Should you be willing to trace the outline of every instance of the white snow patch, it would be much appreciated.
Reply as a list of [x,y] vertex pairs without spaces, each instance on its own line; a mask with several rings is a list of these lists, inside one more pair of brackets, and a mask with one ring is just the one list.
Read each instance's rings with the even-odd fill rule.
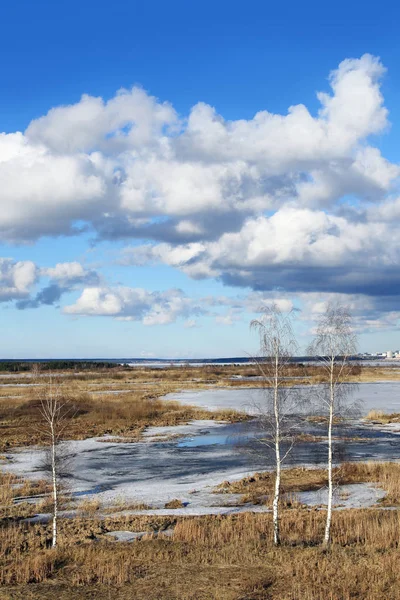
[[383,424],[376,423],[368,424],[367,422],[367,427],[383,432],[386,432],[397,435],[400,434],[400,423],[396,423],[395,422],[391,423]]
[[182,437],[198,435],[208,433],[210,429],[214,429],[226,425],[226,421],[206,420],[193,420],[186,424],[173,426],[155,426],[149,427],[143,432],[142,437],[148,442],[162,441],[164,439],[168,439],[172,436],[177,437]]
[[[211,388],[198,391],[190,390],[166,395],[163,399],[174,400],[186,405],[191,405],[211,410],[220,410],[227,409],[243,411],[251,415],[258,414],[265,401],[263,388]],[[382,410],[392,413],[396,412],[400,413],[400,381],[380,381],[376,382],[360,383],[354,391],[350,401],[359,404],[362,414],[366,415],[371,409]],[[299,385],[295,388],[309,390],[313,386]]]
[[[336,508],[348,509],[349,508],[365,508],[373,506],[381,499],[385,497],[386,493],[384,490],[372,484],[360,483],[338,486],[334,492],[334,504],[336,504]],[[328,499],[328,489],[324,488],[320,490],[298,492],[292,495],[302,504],[313,506],[327,505]]]
[[119,542],[131,542],[142,539],[144,536],[149,535],[150,532],[134,532],[122,530],[116,530],[118,531],[108,532],[105,535],[110,537]]
[[[214,488],[224,480],[235,481],[251,475],[255,470],[246,470],[225,466],[225,461],[231,457],[230,447],[214,448],[209,458],[212,468],[203,473],[204,462],[197,466],[197,460],[204,457],[194,451],[187,455],[177,453],[177,443],[162,444],[149,440],[135,443],[115,443],[105,436],[101,438],[92,438],[72,442],[71,447],[75,455],[71,463],[72,476],[67,480],[68,487],[76,500],[91,498],[95,498],[105,505],[112,505],[123,502],[132,503],[143,503],[155,508],[150,511],[137,511],[141,514],[221,514],[243,511],[243,507],[224,506],[237,498],[226,494],[213,494]],[[45,475],[42,469],[44,454],[43,449],[35,447],[16,451],[7,455],[8,461],[2,468],[19,476],[34,479],[42,479]],[[207,429],[222,425],[213,421],[202,421],[177,428],[180,434],[199,432],[207,425]],[[184,509],[165,509],[165,504],[177,498],[187,505]],[[151,428],[147,436],[151,439],[158,430],[163,429],[163,433],[175,433],[175,428]]]

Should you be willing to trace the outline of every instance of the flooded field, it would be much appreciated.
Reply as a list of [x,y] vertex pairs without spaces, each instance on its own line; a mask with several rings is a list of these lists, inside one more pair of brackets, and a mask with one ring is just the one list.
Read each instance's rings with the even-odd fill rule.
[[[259,407],[263,405],[264,391],[258,387],[248,389],[207,389],[199,391],[185,391],[181,393],[170,394],[166,398],[176,400],[181,403],[195,406],[212,410],[232,409],[246,412],[250,414],[255,414],[259,413]],[[356,386],[350,399],[350,403],[356,403],[360,416],[365,415],[371,410],[375,409],[390,413],[400,412],[400,382],[392,381],[378,381],[380,382],[361,383]],[[298,390],[311,393],[313,386],[297,386]]]
[[[252,472],[271,469],[273,465],[273,455],[260,440],[265,434],[256,418],[246,422],[228,424],[211,421],[198,421],[178,427],[151,427],[146,431],[142,441],[135,443],[122,443],[109,437],[95,438],[73,442],[69,476],[64,480],[76,498],[95,497],[106,503],[114,503],[122,498],[126,501],[142,502],[151,506],[153,511],[169,512],[163,506],[173,498],[179,498],[186,506],[180,510],[187,514],[226,512],[242,509],[232,507],[233,497],[227,504],[227,498],[212,494],[213,487],[224,480],[237,480]],[[362,421],[354,419],[335,429],[335,459],[337,463],[344,461],[387,460],[400,460],[400,431],[375,427]],[[171,395],[174,400],[211,409],[231,408],[251,411],[255,402],[260,403],[263,390],[210,389],[197,392],[186,392]],[[325,427],[299,418],[298,433],[310,435],[315,441],[304,441],[300,438],[286,461],[286,466],[301,465],[314,466],[326,463]],[[374,407],[390,411],[400,411],[400,383],[383,383],[376,384],[361,384],[356,392],[358,400],[363,400],[363,414]],[[36,448],[9,453],[5,468],[21,475],[40,478],[43,474],[41,468],[42,452]]]

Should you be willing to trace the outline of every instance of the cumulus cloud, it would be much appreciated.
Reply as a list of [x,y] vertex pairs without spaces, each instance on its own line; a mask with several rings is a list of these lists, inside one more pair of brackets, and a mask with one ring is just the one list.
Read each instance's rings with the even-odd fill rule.
[[294,306],[290,299],[274,294],[256,292],[232,297],[224,296],[209,296],[198,298],[192,298],[186,295],[182,290],[173,288],[165,291],[155,291],[151,292],[142,288],[134,288],[123,286],[111,287],[99,287],[85,288],[75,303],[64,307],[63,312],[68,315],[83,316],[94,316],[111,317],[115,319],[127,321],[140,321],[146,325],[164,325],[182,319],[185,328],[193,328],[199,326],[197,317],[213,317],[218,324],[230,325],[241,319],[244,313],[259,313],[267,306],[273,303],[278,304],[282,311],[290,311]]
[[[361,58],[344,60],[328,77],[329,91],[318,92],[319,109],[314,114],[303,104],[290,106],[285,114],[270,113],[265,106],[250,119],[227,120],[210,105],[200,102],[191,108],[188,115],[178,115],[171,104],[158,100],[139,87],[120,91],[109,100],[84,94],[75,104],[56,107],[30,123],[25,132],[0,134],[0,239],[4,242],[30,243],[43,236],[76,235],[89,231],[97,239],[140,239],[140,244],[124,249],[118,262],[125,265],[164,263],[196,279],[215,278],[229,285],[247,288],[265,294],[284,294],[342,293],[355,297],[400,296],[400,277],[397,266],[400,258],[398,181],[400,168],[385,158],[374,144],[376,135],[389,130],[388,114],[380,86],[385,70],[379,58],[366,54]],[[64,308],[67,314],[107,315],[116,318],[163,324],[182,318],[191,324],[199,307],[179,291],[150,292],[137,288],[110,288],[98,275],[75,262],[37,270],[34,265],[5,264],[3,297],[17,299],[19,309],[57,303],[66,291],[83,290],[77,302]],[[223,322],[233,322],[246,307],[227,306],[227,313],[212,315]],[[48,284],[31,297],[30,292],[38,277],[48,278]]]
[[313,323],[325,310],[328,302],[338,302],[347,306],[350,310],[353,316],[355,329],[360,333],[373,333],[379,331],[400,331],[400,295],[382,295],[378,297],[370,296],[362,294],[346,294],[334,293],[326,294],[322,299],[320,294],[312,293],[298,295],[298,300],[302,303],[303,309],[300,315],[301,319]]
[[101,281],[100,277],[96,271],[86,269],[78,262],[65,262],[63,263],[57,263],[55,267],[41,268],[35,267],[35,271],[38,275],[38,278],[45,277],[50,279],[50,283],[38,291],[35,296],[28,296],[16,302],[16,307],[20,310],[31,308],[37,308],[43,305],[53,305],[61,299],[62,295],[73,290],[78,289],[84,286],[97,286]]
[[144,325],[164,325],[174,322],[179,318],[189,319],[191,316],[204,314],[204,309],[178,289],[172,289],[162,292],[150,292],[141,288],[132,288],[120,286],[115,288],[103,287],[85,288],[81,295],[75,303],[64,308],[64,314],[87,316],[106,316],[129,321],[142,321]]
[[75,261],[73,262],[56,263],[55,267],[45,268],[41,269],[41,274],[50,278],[51,279],[56,281],[60,284],[70,288],[76,285],[90,285],[94,286],[100,284],[100,276],[95,270],[86,270],[81,263]]
[[346,59],[330,76],[331,93],[318,93],[321,108],[314,117],[304,105],[291,106],[283,116],[262,110],[251,119],[227,121],[210,106],[203,103],[195,104],[187,118],[180,117],[170,104],[158,100],[139,88],[122,90],[109,100],[85,95],[75,104],[53,108],[45,115],[31,122],[25,133],[3,134],[0,138],[0,199],[4,207],[0,219],[0,237],[12,241],[30,241],[44,235],[76,234],[86,227],[94,229],[99,237],[140,237],[173,243],[217,239],[226,232],[238,231],[247,218],[278,209],[287,203],[313,207],[330,207],[340,197],[350,194],[378,201],[389,191],[399,171],[366,142],[369,135],[384,131],[389,126],[379,83],[385,70],[378,58],[366,54],[360,59]]
[[44,116],[31,122],[26,131],[27,140],[40,143],[57,153],[89,152],[104,147],[107,151],[114,148],[116,152],[157,143],[167,125],[173,133],[178,125],[178,117],[172,106],[166,102],[162,104],[138,87],[134,87],[130,90],[121,89],[114,98],[106,102],[101,97],[94,97],[84,94],[77,104],[53,108]]
[[341,216],[287,206],[276,212],[271,217],[261,216],[247,219],[240,231],[225,233],[217,241],[173,246],[169,244],[146,245],[124,250],[121,262],[130,263],[160,261],[179,268],[193,278],[217,277],[227,284],[243,287],[248,286],[256,290],[269,290],[284,289],[290,292],[333,291],[351,293],[357,291],[377,295],[390,284],[392,294],[400,291],[400,274],[397,267],[400,259],[400,235],[397,225],[380,222],[353,222]]
[[1,302],[23,298],[29,295],[30,290],[37,280],[38,272],[36,265],[31,261],[20,261],[16,262],[9,258],[0,258],[0,300]]

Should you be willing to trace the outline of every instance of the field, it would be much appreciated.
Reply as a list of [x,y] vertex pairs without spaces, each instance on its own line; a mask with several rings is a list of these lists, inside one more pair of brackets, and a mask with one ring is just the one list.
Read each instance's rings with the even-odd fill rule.
[[[149,425],[175,425],[187,422],[192,419],[211,418],[229,420],[237,420],[244,417],[234,411],[219,413],[214,413],[180,405],[172,402],[165,403],[159,398],[165,395],[183,389],[188,385],[194,389],[200,389],[205,386],[226,386],[237,382],[230,379],[230,374],[223,372],[223,377],[217,368],[204,369],[175,368],[171,369],[117,369],[75,374],[67,371],[57,371],[51,375],[54,385],[59,385],[64,398],[74,406],[69,425],[68,434],[69,439],[80,439],[107,434],[127,436],[131,439],[138,438],[143,430]],[[40,416],[38,410],[42,390],[48,385],[50,375],[41,372],[39,377],[34,373],[29,378],[23,374],[5,378],[0,375],[0,452],[14,447],[39,444],[44,441],[39,428]]]
[[[356,598],[370,600],[381,598],[396,599],[400,594],[398,571],[400,566],[399,545],[399,515],[397,511],[373,510],[350,510],[335,513],[333,528],[334,545],[326,554],[319,547],[324,525],[324,512],[317,510],[285,509],[282,516],[283,547],[274,550],[271,543],[272,527],[270,515],[243,514],[234,516],[179,518],[122,517],[113,519],[90,517],[62,521],[60,545],[56,550],[46,549],[50,539],[50,529],[37,525],[28,527],[14,522],[2,526],[0,544],[2,556],[0,570],[2,598],[79,598],[196,599],[252,599],[311,600]],[[107,540],[104,533],[116,530],[147,531],[148,535],[133,543],[119,543]],[[172,537],[163,536],[162,531],[174,528]]]
[[[0,594],[1,600],[58,599],[216,600],[375,600],[400,598],[400,520],[397,508],[400,504],[400,465],[396,463],[345,463],[335,470],[335,484],[371,483],[385,490],[386,496],[372,508],[334,510],[332,547],[326,552],[321,549],[325,515],[324,507],[304,506],[295,501],[295,492],[322,489],[326,484],[325,469],[293,468],[283,472],[283,490],[288,495],[282,502],[282,548],[273,548],[270,512],[195,516],[175,516],[172,511],[179,506],[179,498],[170,506],[172,513],[166,516],[129,514],[142,507],[122,503],[106,509],[95,500],[82,502],[78,509],[66,493],[62,508],[75,510],[73,517],[59,519],[59,542],[56,549],[51,548],[51,525],[44,523],[28,523],[22,519],[51,509],[48,481],[25,481],[7,473],[2,474],[0,480]],[[68,428],[68,439],[79,439],[106,434],[138,441],[146,427],[153,425],[176,425],[200,418],[236,421],[247,417],[235,411],[215,413],[162,400],[160,396],[186,389],[258,386],[256,366],[222,367],[113,370],[77,373],[59,371],[52,379],[60,382],[63,396],[76,406]],[[0,387],[0,440],[3,453],[17,446],[43,443],[38,406],[48,375],[35,372],[25,379],[13,373],[2,381],[10,387]],[[260,472],[239,481],[224,481],[214,490],[216,496],[231,493],[239,494],[241,504],[270,506],[274,476]],[[398,369],[367,368],[353,377],[362,381],[399,380]],[[297,382],[317,382],[320,376],[317,368],[295,366],[292,373]],[[141,533],[134,542],[116,541],[111,533],[119,531]],[[399,415],[387,415],[370,414],[370,419],[384,424],[394,422]],[[28,381],[36,386],[21,387]]]
[[[127,370],[122,368],[106,369],[86,372],[56,371],[51,375],[54,384],[60,384],[64,395],[76,408],[68,433],[70,439],[81,439],[91,436],[109,434],[136,437],[149,425],[173,425],[183,423],[194,418],[210,418],[236,420],[242,417],[236,412],[216,414],[171,403],[165,404],[159,397],[185,389],[199,390],[207,388],[250,388],[263,386],[258,377],[258,366],[245,364],[197,367],[188,366],[165,368],[135,368]],[[38,372],[33,368],[31,372],[0,374],[0,452],[17,446],[38,444],[43,441],[37,426],[39,398],[43,389],[48,383],[50,374],[46,372]],[[355,367],[352,379],[357,382],[400,381],[400,369],[393,367]],[[294,364],[287,374],[295,378],[296,384],[316,383],[321,380],[321,373],[318,367]],[[288,380],[287,385],[293,384]]]

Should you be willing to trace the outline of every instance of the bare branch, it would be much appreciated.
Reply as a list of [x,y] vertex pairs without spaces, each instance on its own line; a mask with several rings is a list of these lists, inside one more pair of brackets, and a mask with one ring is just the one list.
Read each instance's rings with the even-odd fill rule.
[[[295,422],[294,418],[301,402],[300,391],[288,384],[288,369],[292,356],[296,353],[298,348],[292,327],[293,312],[284,315],[275,304],[262,310],[262,318],[253,320],[249,326],[259,335],[260,355],[255,361],[259,369],[264,385],[264,403],[260,410],[260,423],[268,435],[259,442],[275,452],[275,488],[273,506],[274,540],[275,545],[280,545],[280,531],[279,510],[281,469],[282,463],[290,453],[294,444],[293,430]],[[282,458],[282,445],[285,441],[289,442],[289,446]]]
[[335,418],[343,416],[345,407],[353,388],[349,381],[352,371],[349,358],[357,352],[357,339],[352,327],[351,315],[347,307],[337,304],[329,303],[318,321],[316,333],[313,343],[309,348],[309,352],[323,368],[324,379],[321,383],[314,387],[314,391],[321,404],[328,408],[328,506],[324,540],[324,547],[329,546],[331,539],[331,530],[333,487],[332,467],[333,459],[333,445],[332,432]]
[[75,407],[67,400],[63,397],[61,385],[53,385],[52,377],[50,376],[49,382],[42,393],[39,402],[38,411],[41,421],[36,428],[49,443],[45,455],[45,460],[43,465],[45,472],[49,473],[52,482],[53,504],[53,525],[52,546],[55,547],[57,543],[58,494],[60,470],[65,463],[67,457],[66,446],[61,444],[63,437],[68,426],[76,411]]

